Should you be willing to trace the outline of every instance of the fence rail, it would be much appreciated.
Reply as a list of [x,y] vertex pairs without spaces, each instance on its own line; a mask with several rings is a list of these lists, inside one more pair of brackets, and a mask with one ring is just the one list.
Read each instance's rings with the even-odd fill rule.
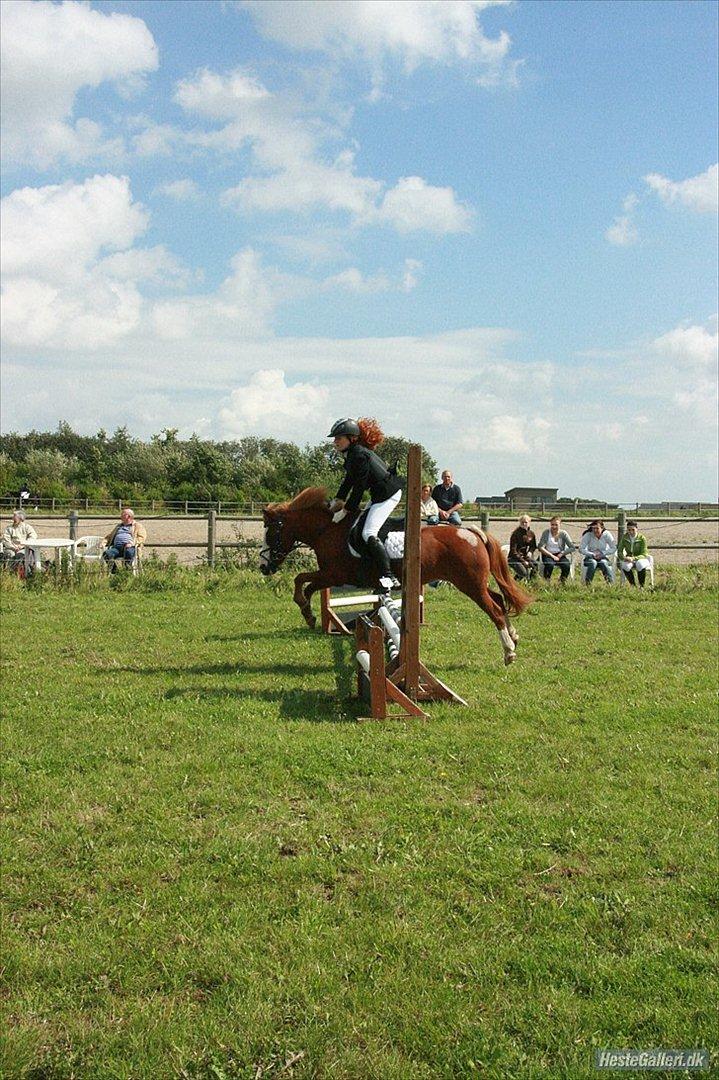
[[[90,510],[112,514],[129,505],[144,517],[163,510],[170,511],[173,515],[204,516],[211,510],[240,517],[258,518],[267,502],[261,500],[235,501],[165,500],[118,500],[99,502],[89,499],[33,498],[21,501],[18,497],[2,496],[0,500],[0,512],[19,508],[32,512],[47,510],[53,513],[76,511],[88,514]],[[684,511],[698,514],[719,513],[719,504],[693,501],[680,501],[646,504],[639,502],[619,505],[615,503],[585,501],[577,499],[558,502],[540,501],[535,503],[524,500],[471,502],[464,505],[464,514],[469,516],[487,511],[502,513],[528,512],[541,515],[573,513],[615,515],[620,509],[634,513],[659,511],[664,514]]]

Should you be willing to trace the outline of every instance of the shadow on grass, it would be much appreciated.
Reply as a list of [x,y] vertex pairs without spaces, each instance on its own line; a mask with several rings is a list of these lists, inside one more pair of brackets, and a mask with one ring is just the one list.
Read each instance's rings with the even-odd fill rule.
[[329,690],[281,689],[245,689],[229,686],[216,687],[209,689],[205,686],[169,689],[163,696],[166,701],[175,701],[184,699],[211,700],[231,702],[245,701],[255,703],[264,702],[279,705],[279,712],[283,719],[314,723],[355,723],[362,712],[361,703],[356,699],[339,699],[336,694]]
[[204,634],[204,640],[208,642],[228,643],[259,640],[270,640],[305,638],[309,635],[316,635],[317,631],[305,626],[302,626],[281,631],[257,631],[253,630],[230,635],[216,634]]
[[153,667],[127,666],[114,666],[107,671],[111,674],[116,673],[127,673],[139,675],[206,675],[213,676],[263,673],[284,675],[302,679],[314,672],[328,672],[332,670],[332,665],[325,665],[290,663],[248,663],[242,660],[217,664],[204,664],[180,666],[172,666],[166,665]]

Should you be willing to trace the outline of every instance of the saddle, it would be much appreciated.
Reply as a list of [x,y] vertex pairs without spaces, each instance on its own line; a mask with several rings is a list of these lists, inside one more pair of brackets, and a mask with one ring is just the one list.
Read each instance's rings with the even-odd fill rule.
[[[405,522],[404,518],[394,518],[390,517],[381,526],[378,533],[378,537],[383,543],[391,560],[402,559],[404,551],[404,540]],[[369,507],[358,516],[351,528],[348,537],[348,548],[352,557],[371,561],[365,542],[362,538],[362,531],[369,511]]]

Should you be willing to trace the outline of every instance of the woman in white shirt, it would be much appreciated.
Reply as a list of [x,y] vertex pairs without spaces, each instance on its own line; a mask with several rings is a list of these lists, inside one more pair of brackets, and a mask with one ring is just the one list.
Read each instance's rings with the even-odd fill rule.
[[432,496],[432,487],[428,484],[424,484],[421,490],[421,519],[429,525],[434,525],[439,523],[439,508],[437,503]]
[[610,561],[616,552],[616,543],[611,533],[606,529],[603,520],[595,519],[584,532],[580,545],[580,551],[582,555],[585,569],[585,582],[588,586],[593,579],[595,573],[598,568],[611,585],[614,581],[614,571]]
[[543,577],[548,580],[552,577],[553,569],[558,568],[561,574],[560,583],[564,584],[569,576],[571,567],[571,555],[576,548],[567,532],[561,529],[561,519],[558,515],[550,518],[550,527],[543,532],[540,538],[539,546],[542,562]]

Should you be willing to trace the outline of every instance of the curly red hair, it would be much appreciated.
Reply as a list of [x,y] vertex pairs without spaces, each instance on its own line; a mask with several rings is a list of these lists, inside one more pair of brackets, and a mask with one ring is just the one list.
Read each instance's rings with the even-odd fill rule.
[[384,435],[376,420],[372,418],[363,417],[359,418],[357,422],[360,430],[359,442],[372,450],[384,441]]

